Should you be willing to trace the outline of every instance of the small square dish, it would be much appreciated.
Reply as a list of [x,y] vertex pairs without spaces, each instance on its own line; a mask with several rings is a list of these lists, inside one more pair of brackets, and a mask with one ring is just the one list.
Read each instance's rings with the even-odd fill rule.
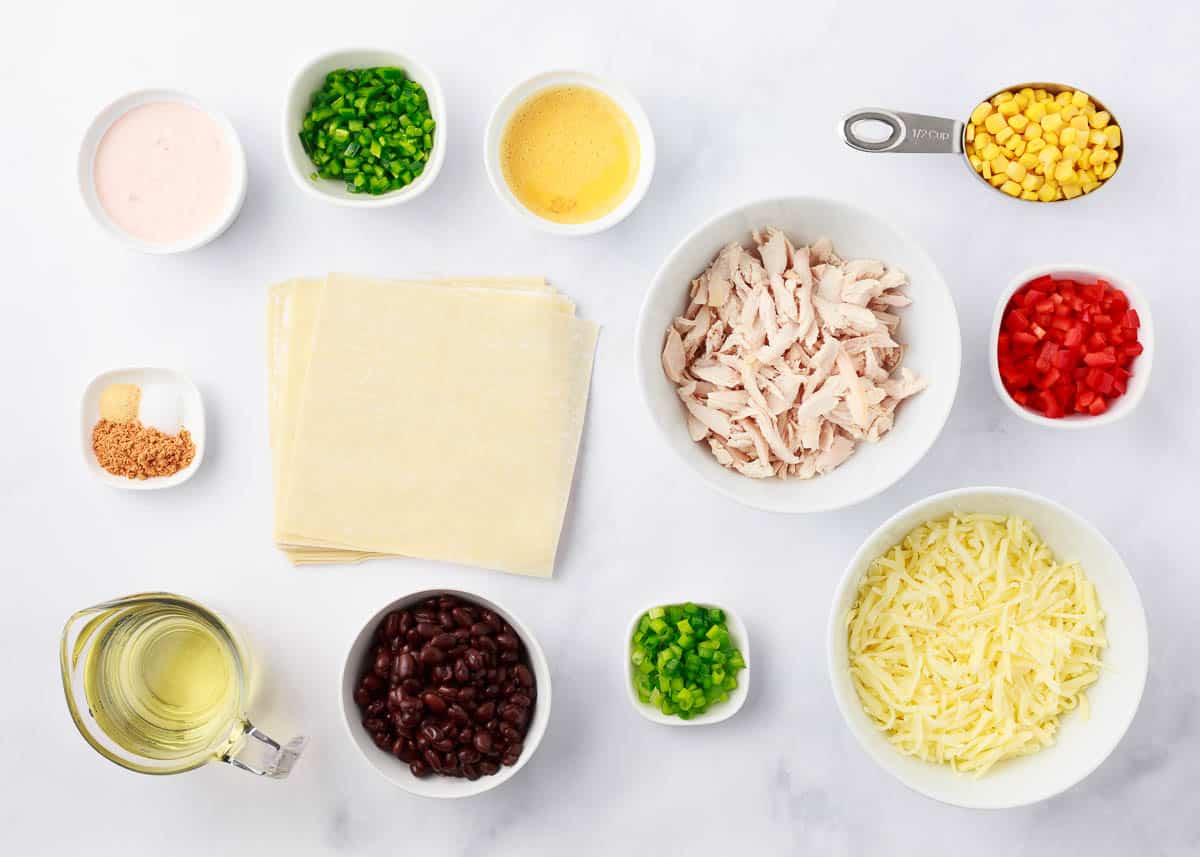
[[[737,614],[724,605],[706,601],[664,600],[646,606],[636,612],[632,618],[623,641],[623,658],[622,677],[630,703],[641,716],[655,723],[668,726],[703,726],[719,723],[735,715],[743,706],[749,693],[751,668],[750,641],[745,625]],[[719,609],[724,613],[724,619],[732,645],[741,653],[745,666],[736,673],[737,687],[730,691],[726,701],[716,703],[702,713],[685,720],[677,716],[664,714],[654,706],[641,701],[634,685],[635,674],[631,659],[633,638],[642,616],[654,608],[679,605],[693,604],[704,610]]]
[[[190,479],[202,462],[205,449],[205,418],[202,398],[198,389],[188,377],[172,369],[143,367],[116,369],[100,373],[86,387],[81,400],[80,421],[82,451],[86,468],[98,479],[111,487],[133,490],[153,490],[178,485]],[[195,446],[194,456],[189,464],[171,475],[142,479],[119,476],[105,470],[99,463],[93,450],[93,430],[100,418],[101,396],[107,387],[121,384],[135,385],[141,390],[139,416],[145,424],[169,433],[178,432],[181,427],[187,429]]]

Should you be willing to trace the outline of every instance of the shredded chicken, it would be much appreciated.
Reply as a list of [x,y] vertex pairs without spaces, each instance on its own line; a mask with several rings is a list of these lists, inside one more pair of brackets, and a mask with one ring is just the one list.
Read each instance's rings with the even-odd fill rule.
[[892,427],[898,403],[924,389],[928,381],[900,365],[904,350],[895,337],[900,310],[911,302],[899,290],[908,284],[906,273],[877,260],[841,260],[827,237],[797,249],[780,229],[770,227],[753,233],[753,250],[731,242],[691,285],[689,307],[668,329],[661,362],[686,408],[688,432],[693,440],[706,443],[720,464],[753,478],[809,478],[830,472],[849,458],[859,441],[876,442]]

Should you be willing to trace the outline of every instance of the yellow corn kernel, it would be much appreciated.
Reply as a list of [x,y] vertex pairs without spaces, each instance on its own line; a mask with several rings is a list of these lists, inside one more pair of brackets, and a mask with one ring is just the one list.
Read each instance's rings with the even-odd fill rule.
[[989,161],[996,157],[1000,154],[1000,148],[993,143],[989,143],[982,152],[982,155],[984,159]]
[[1071,121],[1080,114],[1080,110],[1072,105],[1068,104],[1067,106],[1063,107],[1059,114],[1064,121]]
[[1046,114],[1046,108],[1044,104],[1040,103],[1031,103],[1024,111],[1023,115],[1032,122],[1039,122]]
[[1024,111],[1031,102],[1031,99],[1022,93],[1018,93],[1014,96],[1013,103],[1017,106],[1019,111]]
[[1049,132],[1056,133],[1063,127],[1064,123],[1060,114],[1048,114],[1040,123],[1044,132]]
[[1023,138],[1028,141],[1041,138],[1043,133],[1040,124],[1032,122],[1028,124],[1023,133]]
[[1026,177],[1026,168],[1016,161],[1010,161],[1005,170],[1007,176],[1015,181],[1020,182]]
[[1030,87],[1024,87],[1016,94],[1023,97],[1028,101],[1032,101],[1035,97],[1035,91]]
[[1008,120],[1008,124],[1015,132],[1022,133],[1029,123],[1029,119],[1022,114],[1018,114],[1011,116]]
[[1058,164],[1054,171],[1054,178],[1059,182],[1063,184],[1072,183],[1079,183],[1075,170],[1070,162],[1063,161]]
[[1024,200],[1033,201],[1039,201],[1038,194],[1034,191],[1026,190],[1021,192],[1020,198]]
[[1071,97],[1071,103],[1078,108],[1083,108],[1089,103],[1090,99],[1086,93],[1076,90]]
[[981,170],[983,162],[978,156],[974,155],[970,155],[969,160],[972,166],[977,172]]
[[1082,152],[1081,148],[1073,144],[1064,146],[1062,150],[1062,159],[1069,161],[1073,161],[1078,160]]
[[1070,145],[1075,143],[1079,133],[1074,127],[1066,127],[1059,134],[1059,140],[1064,145]]
[[1044,131],[1042,139],[1049,145],[1058,145],[1060,141],[1058,134],[1054,132]]
[[1013,137],[1015,133],[1011,127],[1002,127],[995,135],[996,143],[1003,144],[1009,139]]
[[1078,169],[1085,170],[1090,167],[1089,156],[1090,158],[1090,150],[1084,149],[1076,159],[1076,162]]
[[1025,153],[1027,142],[1018,137],[1014,137],[1005,143],[1005,148],[1010,151],[1013,156],[1019,157]]
[[983,178],[988,179],[992,178],[992,173],[989,161],[983,160],[979,171]]
[[1042,186],[1038,191],[1038,197],[1040,201],[1047,202],[1053,201],[1056,199],[1058,192],[1058,188],[1055,186],[1048,183]]
[[1119,148],[1121,144],[1121,132],[1119,127],[1115,125],[1108,125],[1103,130],[1107,138],[1108,147],[1114,149]]
[[1062,109],[1062,105],[1052,100],[1045,103],[1046,115],[1058,115]]
[[988,180],[994,187],[999,187],[1004,184],[1007,180],[1005,174],[997,174],[999,175],[994,175]]
[[1108,142],[1108,138],[1104,130],[1100,129],[1095,129],[1090,132],[1088,136],[1088,142],[1093,146],[1102,148],[1106,146]]
[[1089,183],[1082,183],[1081,187],[1085,195],[1089,193],[1100,186],[1101,182],[1097,181]]
[[1112,176],[1115,172],[1117,167],[1116,161],[1110,161],[1105,164],[1098,177],[1102,180],[1106,180]]
[[975,136],[976,126],[974,125],[968,125],[965,130],[965,140],[968,142],[972,142]]
[[1111,153],[1107,150],[1098,148],[1089,150],[1088,161],[1089,165],[1093,167],[1101,166],[1109,160]]
[[1089,122],[1092,128],[1097,129],[1101,129],[1107,126],[1111,119],[1109,112],[1104,110],[1093,113],[1089,118]]
[[1015,100],[1008,100],[997,106],[997,111],[1001,116],[1010,117],[1016,115],[1020,112],[1020,108]]
[[1035,168],[1039,162],[1036,156],[1028,151],[1018,157],[1018,162],[1028,170]]
[[976,148],[981,148],[981,146],[985,146],[991,142],[993,138],[990,134],[985,131],[981,130],[975,134],[975,140]]
[[994,135],[1007,126],[1006,118],[1002,115],[998,113],[993,113],[986,118],[984,124],[987,131]]
[[1001,154],[992,159],[990,163],[993,173],[1004,173],[1007,167],[1010,162],[1008,158]]
[[970,118],[971,123],[976,124],[982,123],[987,116],[992,112],[992,106],[987,102],[982,102],[972,112]]
[[1039,88],[1034,91],[1035,95],[1035,99],[1040,102],[1044,102],[1050,99],[1049,93],[1045,89]]
[[1010,91],[1005,91],[1000,93],[999,93],[991,99],[992,104],[997,106],[1002,103],[1013,100],[1014,94]]
[[1061,152],[1056,145],[1049,145],[1038,153],[1039,161],[1044,164],[1051,164],[1061,159]]
[[1026,151],[1032,154],[1036,154],[1044,149],[1047,144],[1044,139],[1035,139],[1028,142]]
[[1064,197],[1068,199],[1073,199],[1083,194],[1082,187],[1079,183],[1063,184],[1061,188]]
[[1082,115],[1078,115],[1070,119],[1070,124],[1072,128],[1085,133],[1089,131],[1089,126],[1087,118]]
[[1022,183],[1022,187],[1028,191],[1037,191],[1044,183],[1044,178],[1035,174],[1030,173],[1026,175]]
[[1022,190],[1021,186],[1016,181],[1007,181],[1002,184],[1000,189],[1007,194],[1014,197],[1019,196]]
[[1064,106],[1072,103],[1072,92],[1064,91],[1056,94],[1054,99],[1059,105]]

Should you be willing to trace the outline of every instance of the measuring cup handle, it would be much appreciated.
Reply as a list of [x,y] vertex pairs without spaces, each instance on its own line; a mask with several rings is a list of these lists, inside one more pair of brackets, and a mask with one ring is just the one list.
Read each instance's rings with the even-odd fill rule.
[[[285,746],[280,744],[247,721],[244,725],[244,736],[255,741],[244,741],[236,751],[226,754],[221,760],[249,773],[274,779],[283,779],[287,777],[296,761],[302,753],[307,741],[306,737],[301,736],[291,739]],[[258,758],[252,761],[246,759],[255,754]]]
[[[841,122],[840,130],[846,144],[859,151],[873,153],[962,153],[963,124],[955,120],[939,117],[895,111],[879,108],[862,108],[846,115]],[[854,129],[857,124],[868,121],[884,123],[891,131],[885,140],[868,140],[858,135]]]

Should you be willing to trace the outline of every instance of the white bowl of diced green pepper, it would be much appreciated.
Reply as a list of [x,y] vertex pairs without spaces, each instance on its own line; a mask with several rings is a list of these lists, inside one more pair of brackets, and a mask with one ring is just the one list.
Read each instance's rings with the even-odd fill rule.
[[[750,645],[748,633],[740,618],[726,607],[708,602],[660,602],[639,610],[628,627],[624,643],[623,677],[630,701],[637,712],[651,722],[673,726],[698,726],[719,723],[735,715],[745,703],[750,687]],[[707,696],[698,702],[701,693]]]
[[[282,142],[285,162],[295,182],[306,194],[343,207],[380,208],[408,202],[427,190],[439,173],[445,155],[445,108],[441,88],[435,76],[425,65],[409,55],[381,49],[345,49],[322,54],[303,65],[290,83],[283,118]],[[382,74],[363,75],[368,69]]]

